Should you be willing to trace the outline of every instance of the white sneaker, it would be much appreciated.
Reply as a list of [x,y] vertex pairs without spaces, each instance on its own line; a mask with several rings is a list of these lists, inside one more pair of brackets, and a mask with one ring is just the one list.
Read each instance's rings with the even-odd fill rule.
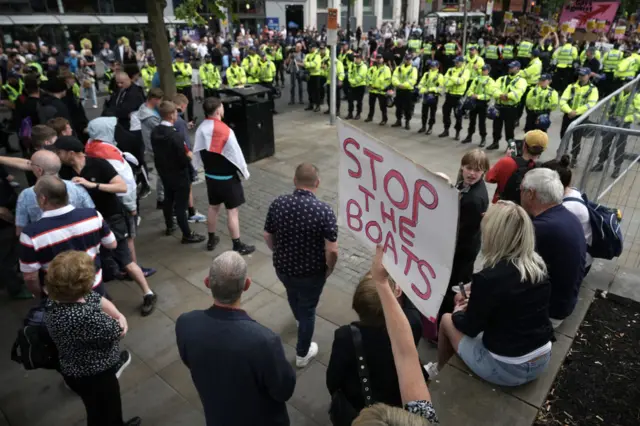
[[439,370],[438,363],[436,362],[430,362],[423,366],[429,377],[429,379],[433,379],[439,374]]
[[313,342],[310,345],[307,355],[304,357],[296,356],[296,367],[298,368],[302,368],[306,367],[309,363],[318,353],[318,347],[317,343]]

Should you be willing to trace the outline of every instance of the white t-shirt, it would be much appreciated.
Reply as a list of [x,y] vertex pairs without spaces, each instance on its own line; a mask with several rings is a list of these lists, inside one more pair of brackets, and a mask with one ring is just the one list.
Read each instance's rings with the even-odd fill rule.
[[[586,206],[579,201],[567,200],[567,198],[576,198],[581,199],[581,193],[573,188],[569,188],[564,197],[563,206],[577,217],[581,224],[584,232],[587,245],[590,246],[592,242],[592,233],[589,212]],[[587,253],[585,266],[589,266],[593,261],[593,259],[589,253]]]

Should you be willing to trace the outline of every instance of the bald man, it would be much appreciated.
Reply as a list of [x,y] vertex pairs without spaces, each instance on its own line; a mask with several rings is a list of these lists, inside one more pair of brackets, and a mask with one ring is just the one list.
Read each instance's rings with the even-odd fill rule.
[[127,73],[122,71],[117,73],[115,77],[116,85],[116,89],[105,105],[105,109],[106,115],[118,117],[118,121],[127,131],[130,130],[130,115],[138,110],[141,105],[146,101],[146,97],[142,88],[132,83],[131,79]]

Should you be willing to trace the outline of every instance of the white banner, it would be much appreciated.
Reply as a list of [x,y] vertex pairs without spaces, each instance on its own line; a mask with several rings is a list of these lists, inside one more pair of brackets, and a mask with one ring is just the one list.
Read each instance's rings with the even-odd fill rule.
[[408,159],[381,142],[353,127],[339,120],[338,129],[340,154],[339,189],[339,223],[352,231],[359,241],[373,250],[376,244],[382,244],[385,250],[384,265],[403,291],[426,318],[435,321],[450,278],[456,240],[459,200],[458,191],[445,180]]

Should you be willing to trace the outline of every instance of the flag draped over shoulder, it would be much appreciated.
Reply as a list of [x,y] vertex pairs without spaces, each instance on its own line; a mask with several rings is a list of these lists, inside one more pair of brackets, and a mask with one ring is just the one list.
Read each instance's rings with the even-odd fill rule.
[[196,132],[193,150],[193,164],[196,169],[202,165],[202,161],[198,152],[204,150],[222,155],[230,162],[235,165],[245,179],[248,179],[250,175],[248,169],[245,159],[234,132],[224,123],[217,119],[206,119],[201,123]]

